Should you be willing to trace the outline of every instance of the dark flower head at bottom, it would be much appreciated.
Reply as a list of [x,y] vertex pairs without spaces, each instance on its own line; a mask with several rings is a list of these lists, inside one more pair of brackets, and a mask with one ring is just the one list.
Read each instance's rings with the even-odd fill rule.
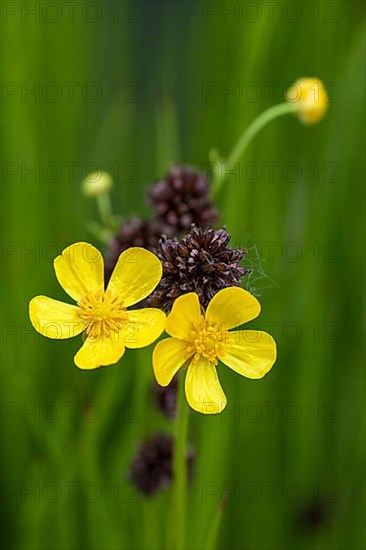
[[[173,464],[174,442],[173,436],[165,434],[156,434],[141,446],[130,468],[130,479],[140,493],[150,496],[161,490],[170,486],[173,478]],[[194,454],[192,450],[188,449],[186,454],[188,477],[192,477]]]
[[328,525],[336,511],[334,502],[328,502],[324,499],[318,498],[317,499],[313,498],[311,501],[307,502],[303,508],[298,511],[298,526],[304,530],[309,531],[316,531]]
[[221,289],[232,286],[240,286],[242,277],[251,271],[240,265],[240,262],[246,253],[245,249],[230,248],[228,244],[231,239],[225,228],[217,230],[210,228],[203,229],[192,225],[190,232],[181,239],[162,237],[155,252],[163,264],[163,274],[160,284],[149,299],[149,305],[169,312],[176,298],[183,294],[190,292],[196,292],[199,296],[201,303],[205,309],[213,296]]

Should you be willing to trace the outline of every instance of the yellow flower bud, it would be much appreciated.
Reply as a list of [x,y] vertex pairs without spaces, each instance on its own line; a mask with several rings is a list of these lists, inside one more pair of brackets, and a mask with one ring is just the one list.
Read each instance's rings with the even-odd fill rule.
[[86,176],[82,183],[82,190],[85,195],[90,197],[94,197],[105,193],[110,190],[113,184],[112,176],[108,173],[103,171],[96,171],[91,173]]
[[301,78],[294,83],[288,90],[286,94],[287,101],[293,103],[298,104],[298,111],[295,112],[302,123],[310,125],[316,123],[323,118],[328,108],[328,96],[326,90],[322,81],[317,78]]

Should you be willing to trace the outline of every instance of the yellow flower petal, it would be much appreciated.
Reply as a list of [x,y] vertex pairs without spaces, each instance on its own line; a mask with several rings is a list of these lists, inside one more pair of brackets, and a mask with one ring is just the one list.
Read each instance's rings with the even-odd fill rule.
[[156,345],[153,354],[153,368],[157,382],[162,386],[167,386],[182,365],[186,362],[187,358],[185,354],[187,346],[186,342],[175,338],[167,338]]
[[75,301],[79,301],[89,293],[104,292],[104,264],[102,254],[93,246],[84,242],[79,242],[68,247],[53,261],[57,279],[63,288]]
[[117,333],[113,332],[110,336],[101,336],[99,339],[87,338],[75,356],[74,361],[77,367],[81,369],[94,369],[103,366],[111,365],[117,363],[123,355],[125,351],[125,346],[122,337]]
[[78,307],[73,305],[68,304],[52,299],[46,296],[37,296],[30,301],[29,306],[29,316],[32,324],[35,329],[44,336],[54,339],[66,339],[80,334],[85,329],[85,324],[80,320]]
[[171,336],[188,341],[190,340],[190,333],[194,324],[200,321],[201,317],[201,309],[198,296],[196,293],[187,293],[177,298],[174,303],[171,311],[167,318],[166,331]]
[[272,367],[276,359],[276,345],[274,340],[271,335],[263,331],[249,330],[244,330],[240,331],[235,331],[231,333],[227,333],[223,353],[219,355],[219,359],[226,365],[236,372],[246,377],[253,379],[258,379],[263,377]]
[[120,255],[109,282],[107,290],[111,290],[113,294],[118,294],[123,301],[124,308],[135,304],[144,299],[157,287],[162,275],[162,265],[159,259],[152,253],[142,248],[134,247],[126,250]]
[[165,328],[166,321],[166,317],[165,313],[158,309],[152,308],[146,308],[144,309],[128,311],[128,320],[124,324],[122,332],[124,339],[125,346],[128,348],[141,348],[149,345],[155,341],[161,335]]
[[185,383],[185,391],[188,402],[192,409],[205,414],[211,414],[220,413],[225,407],[227,402],[226,397],[223,391],[218,378],[216,367],[210,363],[202,359],[199,363],[192,362],[188,368]]
[[213,297],[208,306],[205,317],[207,321],[215,323],[221,326],[225,330],[238,327],[243,324],[257,317],[260,312],[260,305],[257,299],[247,291],[239,287],[230,287],[221,290]]

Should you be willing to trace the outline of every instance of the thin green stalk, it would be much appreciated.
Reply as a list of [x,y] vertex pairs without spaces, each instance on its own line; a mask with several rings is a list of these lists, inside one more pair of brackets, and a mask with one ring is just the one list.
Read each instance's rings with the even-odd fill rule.
[[113,216],[110,198],[109,193],[105,192],[97,196],[97,203],[99,212],[102,222],[106,227],[110,227],[113,222]]
[[298,109],[298,104],[285,102],[271,107],[258,116],[243,133],[224,164],[224,168],[222,171],[218,172],[213,181],[212,194],[216,196],[223,184],[225,179],[225,172],[232,170],[236,163],[237,163],[252,140],[261,129],[274,119],[285,114],[296,112]]
[[88,231],[104,244],[108,244],[111,240],[116,229],[119,219],[113,215],[109,192],[105,192],[96,196],[96,200],[100,218],[102,223],[95,222],[93,219],[87,223],[87,227]]
[[205,542],[203,546],[205,550],[215,550],[220,527],[222,520],[224,512],[227,502],[225,498],[220,504],[211,524],[209,530],[205,539]]
[[107,246],[110,243],[113,236],[113,232],[111,229],[107,228],[92,220],[91,220],[85,224],[88,231],[102,243]]
[[188,416],[189,410],[185,399],[184,382],[184,377],[182,372],[179,381],[177,409],[177,415],[175,427],[175,445],[173,469],[174,475],[173,495],[174,501],[175,550],[185,550],[186,518],[186,504],[187,482],[186,453],[188,430]]

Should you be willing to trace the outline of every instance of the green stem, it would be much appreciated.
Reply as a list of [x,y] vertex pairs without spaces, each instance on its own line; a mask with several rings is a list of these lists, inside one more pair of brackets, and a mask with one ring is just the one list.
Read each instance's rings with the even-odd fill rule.
[[220,526],[222,521],[223,515],[224,510],[226,506],[226,500],[223,500],[220,504],[211,524],[203,545],[204,550],[215,550],[217,544],[217,540]]
[[225,178],[225,173],[233,169],[235,165],[241,157],[251,141],[261,129],[274,119],[285,114],[296,112],[299,108],[297,104],[285,102],[271,107],[259,115],[242,134],[239,140],[233,149],[226,162],[223,170],[219,171],[213,181],[212,191],[215,196],[223,185]]
[[113,216],[110,198],[109,193],[103,193],[97,196],[97,203],[100,215],[102,222],[106,227],[110,227],[113,222]]
[[91,220],[91,221],[87,222],[86,226],[88,231],[102,243],[107,246],[110,243],[113,236],[113,232],[112,230],[107,228],[103,225],[103,226],[98,223]]
[[188,416],[189,410],[185,399],[184,380],[184,376],[181,372],[179,381],[177,411],[177,416],[175,426],[175,445],[173,469],[174,477],[173,496],[174,494],[174,505],[175,545],[175,550],[185,550],[186,518],[186,504],[187,482],[186,453],[188,430]]

